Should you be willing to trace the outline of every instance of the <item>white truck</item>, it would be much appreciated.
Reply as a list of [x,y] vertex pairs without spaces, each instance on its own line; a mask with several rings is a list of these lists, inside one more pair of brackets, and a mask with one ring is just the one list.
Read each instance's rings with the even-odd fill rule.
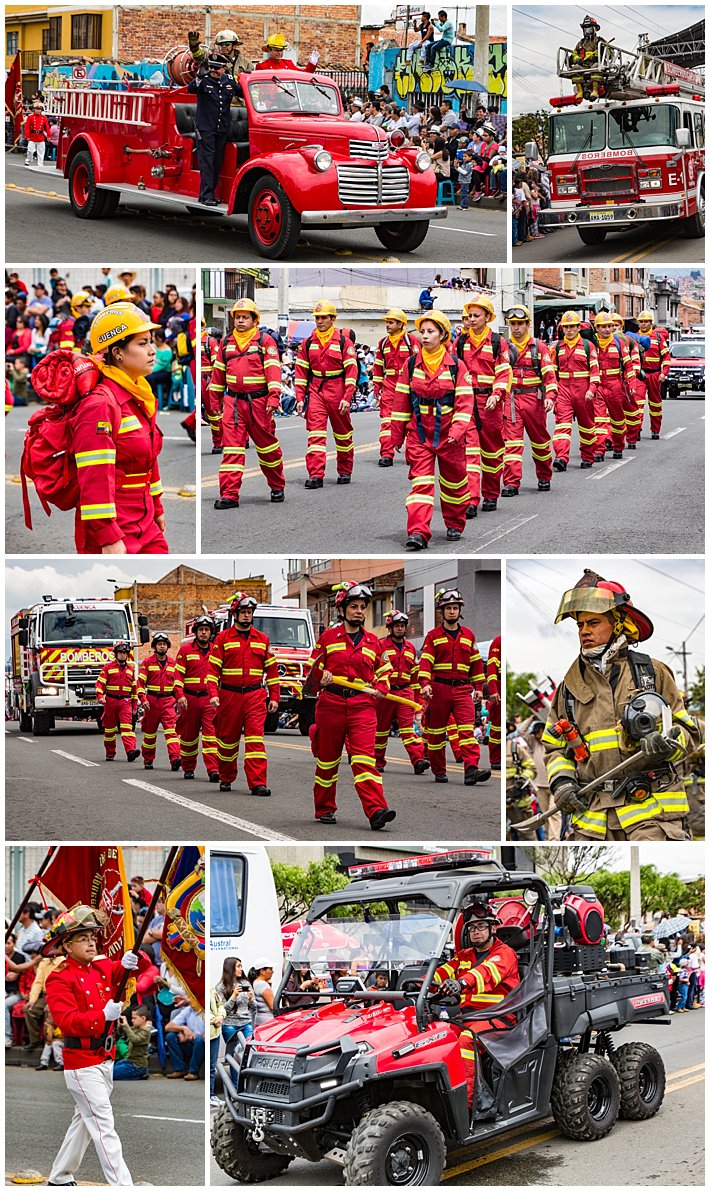
[[40,603],[19,611],[11,620],[11,705],[13,718],[19,721],[19,730],[38,736],[48,735],[58,719],[79,719],[94,720],[100,725],[102,708],[96,697],[96,682],[105,663],[114,659],[113,646],[120,640],[128,641],[132,651],[131,662],[138,668],[137,646],[150,640],[146,616],[134,617],[130,602],[111,599],[58,599],[45,594]]

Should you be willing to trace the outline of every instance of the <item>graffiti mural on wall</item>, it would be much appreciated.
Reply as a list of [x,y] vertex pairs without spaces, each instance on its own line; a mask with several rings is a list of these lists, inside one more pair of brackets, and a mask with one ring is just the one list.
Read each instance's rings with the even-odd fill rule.
[[[403,100],[413,93],[448,95],[470,91],[474,78],[474,50],[472,46],[459,45],[440,50],[437,55],[435,66],[429,70],[424,69],[417,54],[412,56],[412,61],[407,61],[405,49],[399,52],[394,67],[394,86],[396,95]],[[488,72],[487,84],[480,87],[491,95],[507,96],[507,46],[503,43],[491,43],[489,47]]]

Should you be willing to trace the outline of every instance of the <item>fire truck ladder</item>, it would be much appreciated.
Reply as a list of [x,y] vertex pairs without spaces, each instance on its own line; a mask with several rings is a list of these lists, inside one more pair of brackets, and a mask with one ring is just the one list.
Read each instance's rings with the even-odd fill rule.
[[145,108],[148,100],[152,95],[122,91],[100,90],[66,87],[68,88],[48,88],[45,93],[47,115],[78,117],[85,120],[113,121],[134,126],[149,127],[151,122],[145,118]]
[[560,78],[574,78],[591,79],[592,75],[601,76],[606,97],[618,99],[646,98],[648,86],[660,86],[671,83],[678,84],[681,93],[702,90],[704,86],[703,78],[696,72],[676,67],[671,63],[640,50],[626,51],[607,42],[600,42],[598,60],[593,64],[586,66],[578,64],[573,65],[573,50],[566,47],[559,47],[557,59],[557,73]]

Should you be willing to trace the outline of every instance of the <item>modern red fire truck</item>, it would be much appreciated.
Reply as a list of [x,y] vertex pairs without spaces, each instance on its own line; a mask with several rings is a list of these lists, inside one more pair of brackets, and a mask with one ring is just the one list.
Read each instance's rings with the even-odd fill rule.
[[446,208],[437,206],[437,181],[427,151],[407,146],[400,130],[388,135],[379,128],[345,119],[340,91],[329,77],[286,70],[275,73],[261,71],[239,75],[240,102],[231,109],[232,126],[217,189],[218,207],[203,206],[198,202],[199,184],[195,121],[196,100],[184,86],[97,90],[81,87],[47,89],[47,110],[61,118],[56,166],[67,179],[72,210],[81,219],[97,219],[114,215],[122,196],[148,196],[185,207],[195,214],[247,215],[250,238],[261,256],[277,260],[294,252],[302,229],[314,227],[372,227],[379,241],[390,251],[409,252],[423,244],[431,219],[446,218]]
[[[600,245],[609,231],[679,219],[688,237],[703,237],[705,222],[704,146],[704,81],[701,74],[639,51],[632,53],[601,42],[598,65],[584,69],[572,64],[572,50],[561,47],[558,52],[557,73],[560,78],[577,78],[594,73],[603,77],[598,99],[556,95],[549,102],[556,111],[549,119],[548,166],[551,182],[551,208],[539,213],[543,227],[575,227],[585,245]],[[526,144],[526,160],[535,162],[539,155],[536,143]]]

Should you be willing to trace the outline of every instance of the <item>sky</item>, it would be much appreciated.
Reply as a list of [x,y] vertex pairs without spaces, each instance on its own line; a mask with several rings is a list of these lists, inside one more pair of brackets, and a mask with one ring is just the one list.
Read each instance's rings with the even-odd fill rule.
[[[513,12],[512,63],[512,111],[514,115],[540,110],[548,110],[548,100],[551,95],[572,94],[573,89],[570,80],[558,80],[556,74],[557,46],[573,47],[581,36],[580,24],[589,9],[576,5],[515,6]],[[645,3],[641,6],[596,7],[591,10],[602,27],[602,35],[622,49],[635,51],[639,33],[648,32],[651,42],[663,35],[685,29],[703,16],[703,7]]]
[[654,635],[640,648],[670,665],[682,687],[682,660],[668,652],[667,645],[677,650],[687,638],[689,682],[704,661],[705,621],[697,625],[704,613],[704,564],[702,559],[587,556],[580,558],[557,558],[510,560],[507,564],[506,646],[508,663],[514,671],[533,671],[542,680],[548,674],[558,683],[578,653],[577,629],[569,618],[555,626],[554,620],[562,594],[579,580],[585,567],[590,567],[606,578],[623,583],[634,604],[649,616],[655,627]]

